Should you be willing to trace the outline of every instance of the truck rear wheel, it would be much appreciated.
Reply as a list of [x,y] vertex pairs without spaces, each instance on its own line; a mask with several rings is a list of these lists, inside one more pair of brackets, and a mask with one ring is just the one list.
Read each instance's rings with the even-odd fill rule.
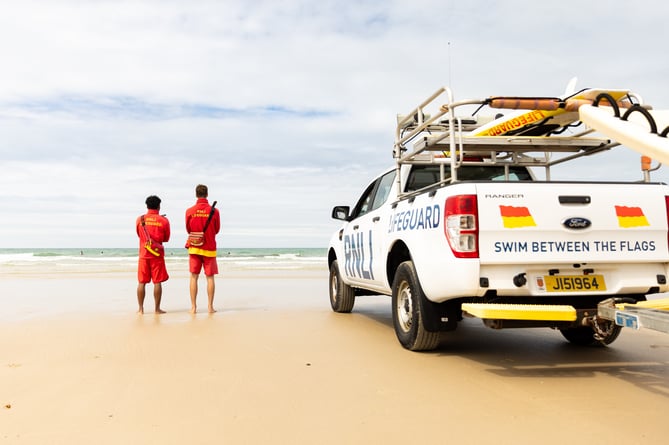
[[392,311],[394,328],[398,339],[402,346],[413,351],[422,351],[435,349],[439,343],[440,333],[426,330],[424,321],[427,314],[424,314],[421,299],[425,298],[412,261],[407,261],[400,264],[396,272],[392,288]]
[[334,260],[330,266],[329,283],[329,293],[331,306],[334,311],[340,313],[350,313],[353,308],[355,300],[355,293],[353,288],[347,285],[342,281],[337,260]]

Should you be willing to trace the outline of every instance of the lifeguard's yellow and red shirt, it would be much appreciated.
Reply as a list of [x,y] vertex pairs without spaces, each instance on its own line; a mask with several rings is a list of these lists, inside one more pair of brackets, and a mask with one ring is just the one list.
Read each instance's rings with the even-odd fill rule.
[[[171,233],[168,219],[159,214],[159,210],[153,209],[149,209],[144,216],[146,230],[147,230],[152,240],[162,243],[169,241]],[[146,233],[142,227],[141,222],[141,216],[136,219],[136,229],[139,240],[139,258],[157,258],[144,247],[147,240]]]
[[[185,222],[187,233],[196,232],[202,232],[206,222],[212,209],[206,198],[198,198],[195,205],[187,209],[185,215]],[[204,245],[197,247],[189,246],[188,241],[186,244],[189,254],[193,254],[211,257],[216,257],[216,235],[220,230],[220,213],[214,209],[214,213],[204,235]]]

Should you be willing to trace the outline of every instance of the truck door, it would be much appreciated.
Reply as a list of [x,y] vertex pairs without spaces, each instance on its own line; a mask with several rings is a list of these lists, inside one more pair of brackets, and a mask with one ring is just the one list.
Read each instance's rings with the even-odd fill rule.
[[377,288],[382,289],[386,287],[384,248],[385,242],[385,233],[384,229],[387,225],[388,213],[382,207],[391,193],[395,178],[395,170],[387,173],[376,180],[366,189],[352,212],[350,221],[345,227],[342,240],[344,256],[342,271],[353,283],[357,283],[366,288]]

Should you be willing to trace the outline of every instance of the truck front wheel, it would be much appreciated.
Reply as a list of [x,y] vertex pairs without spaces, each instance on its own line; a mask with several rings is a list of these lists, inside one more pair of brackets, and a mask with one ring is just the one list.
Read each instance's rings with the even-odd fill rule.
[[439,343],[440,333],[426,330],[424,321],[427,314],[424,314],[421,299],[425,298],[412,261],[405,261],[399,265],[393,281],[392,292],[392,311],[394,328],[399,342],[407,349],[414,351],[422,351],[435,349]]
[[329,283],[329,289],[330,301],[333,311],[340,313],[350,313],[353,308],[355,300],[355,293],[353,288],[347,285],[342,281],[337,260],[334,260],[330,266]]

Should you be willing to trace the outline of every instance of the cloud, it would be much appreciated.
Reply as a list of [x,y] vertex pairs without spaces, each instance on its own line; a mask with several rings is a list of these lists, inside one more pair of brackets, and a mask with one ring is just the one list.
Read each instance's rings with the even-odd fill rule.
[[[193,186],[206,182],[224,215],[222,242],[229,246],[324,246],[338,223],[329,218],[333,204],[352,204],[373,177],[390,167],[396,114],[408,112],[439,87],[450,84],[457,100],[494,95],[560,94],[571,77],[579,76],[579,86],[631,88],[657,108],[669,107],[663,44],[669,36],[661,14],[645,13],[665,8],[659,1],[647,3],[643,9],[631,2],[610,7],[608,3],[566,1],[561,3],[417,1],[212,1],[150,0],[140,1],[26,0],[5,5],[0,16],[0,47],[3,58],[0,88],[0,246],[130,246],[136,243],[133,224],[148,194],[159,194],[176,231],[182,231],[182,213],[193,201]],[[613,175],[614,179],[638,177],[638,155],[619,149],[557,173],[577,179]],[[663,169],[654,176],[667,180]]]
[[106,97],[62,96],[38,101],[26,101],[22,103],[7,103],[9,110],[15,109],[22,111],[17,113],[17,117],[30,115],[34,116],[43,115],[63,115],[71,119],[84,120],[114,119],[127,120],[153,121],[183,119],[228,119],[235,118],[272,119],[278,117],[303,118],[332,116],[337,113],[328,110],[306,109],[301,110],[279,105],[267,105],[259,107],[241,108],[224,107],[203,103],[183,103],[173,104],[148,102],[139,97],[118,96]]

